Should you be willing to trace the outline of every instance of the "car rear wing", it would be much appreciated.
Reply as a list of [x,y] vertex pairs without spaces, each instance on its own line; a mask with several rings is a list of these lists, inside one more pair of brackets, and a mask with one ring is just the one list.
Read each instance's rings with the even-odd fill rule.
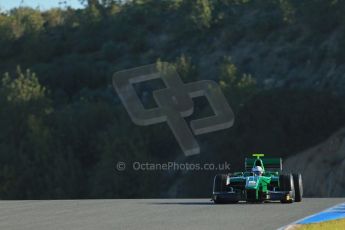
[[[265,171],[282,171],[282,158],[269,158],[263,157],[259,159],[261,159],[264,166]],[[245,169],[246,171],[250,171],[252,168],[254,164],[254,163],[257,159],[258,158],[253,158],[249,157],[251,158],[245,158]]]

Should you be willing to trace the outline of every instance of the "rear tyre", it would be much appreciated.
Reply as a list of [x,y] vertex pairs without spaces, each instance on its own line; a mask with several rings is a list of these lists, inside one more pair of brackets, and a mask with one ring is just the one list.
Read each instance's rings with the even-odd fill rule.
[[303,185],[302,178],[301,174],[293,174],[294,185],[295,191],[295,197],[294,201],[296,202],[300,202],[302,201],[303,193]]
[[295,198],[295,194],[294,183],[293,175],[291,174],[283,174],[279,176],[280,190],[280,191],[284,191],[289,192],[287,196],[286,196],[280,201],[283,203],[292,203]]

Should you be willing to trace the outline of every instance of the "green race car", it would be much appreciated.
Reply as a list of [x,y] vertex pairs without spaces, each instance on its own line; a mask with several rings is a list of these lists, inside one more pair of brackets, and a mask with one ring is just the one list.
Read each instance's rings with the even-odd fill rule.
[[240,201],[254,202],[275,201],[279,201],[283,203],[301,202],[303,194],[302,174],[282,173],[282,158],[267,158],[262,154],[253,154],[253,158],[245,158],[245,172],[236,172],[232,174],[219,174],[214,177],[212,200],[216,203],[236,203]]

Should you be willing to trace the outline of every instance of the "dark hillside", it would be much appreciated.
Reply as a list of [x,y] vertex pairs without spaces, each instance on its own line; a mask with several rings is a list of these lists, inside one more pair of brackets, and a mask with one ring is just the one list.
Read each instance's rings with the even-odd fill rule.
[[[234,170],[242,169],[243,159],[249,152],[262,152],[268,155],[288,157],[326,140],[330,135],[345,125],[345,106],[344,102],[345,82],[345,5],[345,1],[251,0],[165,0],[159,1],[151,0],[109,1],[89,1],[84,9],[61,8],[44,11],[23,7],[0,13],[0,199],[101,198],[179,196],[208,196],[214,171],[200,172],[164,172],[136,171],[128,169],[124,172],[117,172],[115,168],[117,161],[129,162],[140,161],[164,162],[175,160],[181,162],[229,162]],[[185,83],[203,79],[212,79],[218,82],[236,115],[235,125],[229,129],[196,137],[202,149],[201,155],[185,159],[171,131],[165,123],[144,127],[133,124],[111,85],[112,74],[116,71],[164,61],[174,64]],[[209,106],[202,100],[196,100],[197,118],[209,113]],[[148,84],[137,87],[139,95],[149,95],[159,84]]]

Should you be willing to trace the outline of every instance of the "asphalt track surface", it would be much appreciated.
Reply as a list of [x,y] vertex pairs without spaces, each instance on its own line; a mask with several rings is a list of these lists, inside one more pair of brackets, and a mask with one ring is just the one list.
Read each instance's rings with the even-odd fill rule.
[[285,204],[276,203],[250,204],[243,203],[224,205],[215,205],[207,199],[168,199],[96,200],[58,200],[36,201],[0,201],[0,229],[13,230],[109,230],[135,229],[146,230],[204,230],[216,229],[237,230],[247,230],[251,229],[260,230],[276,229],[304,217],[323,210],[339,203],[345,202],[345,198],[310,198],[304,199],[301,203]]

